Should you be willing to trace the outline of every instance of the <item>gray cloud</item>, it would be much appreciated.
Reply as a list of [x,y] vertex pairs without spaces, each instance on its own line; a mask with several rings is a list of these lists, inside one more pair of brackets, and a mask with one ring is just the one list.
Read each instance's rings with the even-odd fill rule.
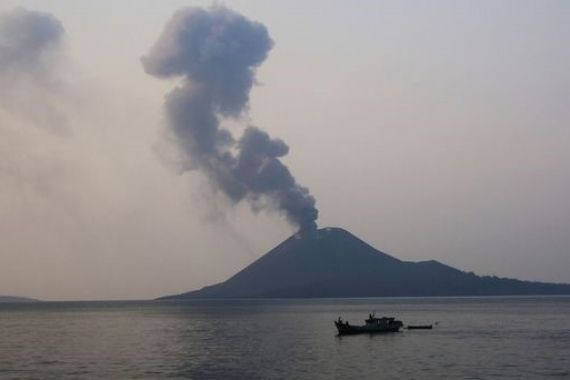
[[38,124],[46,125],[60,131],[65,123],[65,119],[60,111],[56,95],[59,91],[60,81],[58,64],[62,54],[62,41],[64,34],[63,25],[53,16],[47,13],[18,8],[0,15],[0,108]]
[[273,139],[265,132],[255,127],[249,126],[239,139],[235,139],[230,131],[221,127],[220,122],[224,117],[238,118],[247,112],[250,91],[255,82],[255,70],[265,59],[273,43],[264,25],[250,20],[224,7],[214,7],[208,10],[197,8],[186,8],[176,12],[147,56],[142,58],[143,67],[148,74],[161,78],[182,77],[183,83],[167,95],[165,106],[168,123],[177,143],[187,158],[185,168],[198,169],[205,173],[215,188],[221,190],[234,204],[246,199],[255,211],[268,207],[278,210],[284,214],[289,222],[305,231],[315,229],[318,215],[314,199],[306,188],[299,185],[289,170],[279,159],[288,153],[289,147],[280,139]]
[[0,74],[5,75],[9,72],[17,74],[41,71],[48,65],[49,55],[52,50],[60,45],[64,30],[60,22],[54,17],[47,13],[26,10],[21,7],[10,12],[0,15]]

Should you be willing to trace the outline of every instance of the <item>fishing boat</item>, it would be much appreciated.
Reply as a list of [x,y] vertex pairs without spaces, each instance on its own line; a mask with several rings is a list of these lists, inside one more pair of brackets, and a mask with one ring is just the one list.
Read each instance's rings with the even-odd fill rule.
[[377,318],[373,312],[365,321],[365,325],[352,325],[347,321],[343,321],[340,316],[335,323],[339,335],[357,334],[364,333],[377,333],[398,332],[403,325],[402,322],[392,317],[385,317]]

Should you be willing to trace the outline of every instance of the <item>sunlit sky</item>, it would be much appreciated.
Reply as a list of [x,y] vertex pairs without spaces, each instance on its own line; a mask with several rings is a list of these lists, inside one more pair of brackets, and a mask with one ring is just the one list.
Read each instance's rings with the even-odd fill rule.
[[[222,4],[267,27],[275,45],[257,73],[259,84],[252,91],[248,118],[226,122],[238,136],[242,127],[250,123],[287,142],[291,151],[283,160],[300,183],[308,187],[317,200],[320,227],[337,226],[345,228],[377,248],[400,259],[416,261],[434,259],[466,271],[521,279],[570,283],[570,73],[570,2],[562,1],[260,1],[229,1]],[[168,157],[173,148],[164,138],[163,100],[178,81],[161,81],[143,72],[140,58],[147,53],[176,9],[186,6],[210,7],[211,1],[97,1],[3,0],[0,4],[2,14],[16,7],[49,12],[65,27],[63,52],[56,63],[57,84],[37,91],[36,84],[13,83],[0,93],[0,294],[36,297],[43,299],[120,299],[149,298],[198,288],[223,280],[253,261],[295,231],[278,212],[252,212],[246,203],[233,208],[213,192],[199,171],[180,173]],[[46,107],[54,107],[59,118],[46,118]],[[13,102],[16,93],[26,101]]]

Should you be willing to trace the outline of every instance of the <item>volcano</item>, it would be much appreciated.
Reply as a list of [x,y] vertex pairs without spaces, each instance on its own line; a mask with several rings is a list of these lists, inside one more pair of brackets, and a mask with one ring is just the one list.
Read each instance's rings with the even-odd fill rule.
[[287,239],[257,260],[224,282],[181,294],[163,297],[163,299],[207,298],[265,298],[366,297],[423,296],[477,296],[500,295],[541,295],[570,294],[570,284],[559,284],[525,281],[487,276],[481,276],[459,270],[433,260],[417,262],[402,261],[378,250],[341,228],[323,228],[307,236],[294,235]]

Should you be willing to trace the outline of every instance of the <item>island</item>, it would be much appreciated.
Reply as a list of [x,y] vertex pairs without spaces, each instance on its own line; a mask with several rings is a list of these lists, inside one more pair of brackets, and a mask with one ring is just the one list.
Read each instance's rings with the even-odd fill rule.
[[304,298],[325,297],[329,298],[360,297],[453,296],[545,295],[570,295],[570,284],[535,282],[489,276],[481,276],[454,268],[434,260],[415,262],[403,261],[378,250],[344,229],[330,227],[317,230],[310,234],[296,234],[290,237],[248,266],[224,282],[180,294],[163,297],[160,299],[221,298]]

